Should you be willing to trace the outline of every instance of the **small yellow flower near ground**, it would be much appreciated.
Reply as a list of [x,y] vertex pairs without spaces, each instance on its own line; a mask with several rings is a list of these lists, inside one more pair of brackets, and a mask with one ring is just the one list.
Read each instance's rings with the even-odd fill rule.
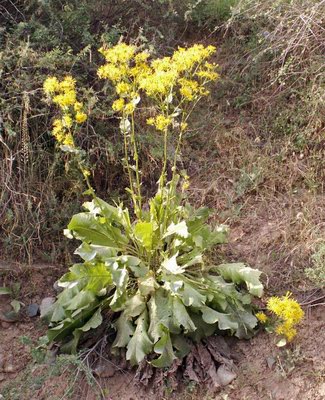
[[256,318],[262,323],[263,323],[263,324],[267,322],[268,318],[264,312],[259,312],[255,314]]
[[277,316],[280,321],[276,328],[276,333],[283,335],[290,341],[293,339],[297,332],[294,326],[300,322],[304,316],[304,312],[298,302],[291,297],[292,294],[288,292],[286,295],[280,298],[275,296],[270,298],[267,303],[267,309]]

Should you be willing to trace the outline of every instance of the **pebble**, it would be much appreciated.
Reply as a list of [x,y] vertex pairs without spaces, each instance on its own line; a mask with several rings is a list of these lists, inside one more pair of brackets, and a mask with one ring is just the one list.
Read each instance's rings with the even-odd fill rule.
[[33,317],[37,316],[38,313],[40,308],[38,304],[34,303],[30,304],[29,304],[27,308],[27,314],[29,317]]
[[225,365],[221,365],[218,369],[217,372],[217,376],[218,382],[221,386],[225,386],[232,382],[237,376],[237,374],[229,370]]
[[102,378],[107,378],[111,377],[115,374],[116,370],[112,364],[107,364],[105,365],[100,365],[95,368],[94,373],[98,376]]
[[2,322],[1,323],[2,328],[6,329],[10,327],[11,326],[10,323],[4,321]]

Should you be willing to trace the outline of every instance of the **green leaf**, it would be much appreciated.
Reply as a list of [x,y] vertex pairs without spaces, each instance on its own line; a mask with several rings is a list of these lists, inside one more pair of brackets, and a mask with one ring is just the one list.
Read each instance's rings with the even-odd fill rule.
[[177,263],[177,259],[178,253],[176,253],[176,254],[168,259],[166,259],[161,263],[162,268],[172,274],[180,274],[184,272],[185,270],[183,267],[178,265]]
[[217,312],[209,307],[206,306],[201,308],[202,313],[202,317],[205,322],[209,324],[213,324],[217,322],[220,330],[227,330],[236,331],[238,328],[238,322],[232,320],[231,316],[227,314]]
[[160,354],[160,357],[150,362],[155,367],[162,368],[170,366],[176,357],[174,353],[172,344],[170,336],[168,329],[164,328],[163,333],[159,341],[155,344],[154,349],[155,353]]
[[153,275],[149,275],[148,273],[148,275],[142,278],[139,278],[138,282],[139,288],[140,291],[143,296],[146,296],[152,293],[157,289],[159,288],[159,286],[156,280]]
[[186,238],[189,236],[188,229],[185,221],[181,221],[180,223],[176,224],[175,224],[172,222],[168,227],[166,232],[163,237],[164,238],[166,238],[172,235],[176,234],[176,235],[181,237]]
[[136,321],[136,328],[134,333],[131,339],[128,344],[127,348],[126,359],[130,361],[132,366],[140,363],[152,350],[153,345],[148,335],[147,328],[148,330],[148,313],[145,309]]
[[[73,334],[74,338],[71,342],[70,344],[71,348],[68,352],[75,353],[76,353],[81,334],[92,329],[95,329],[101,325],[103,320],[101,313],[101,309],[99,308],[85,324],[81,327],[75,330],[74,330]],[[66,347],[65,351],[67,351],[68,350]],[[61,349],[64,353],[64,348],[63,350]]]
[[93,292],[87,291],[81,291],[74,297],[73,298],[70,303],[66,308],[68,310],[81,310],[85,308],[90,304],[94,302],[95,298],[95,296]]
[[207,298],[197,290],[190,284],[186,282],[184,282],[184,284],[182,288],[179,292],[185,306],[190,306],[198,308],[201,308],[205,303]]
[[262,297],[263,293],[263,286],[259,279],[261,271],[246,266],[242,263],[233,263],[231,264],[222,264],[217,267],[213,269],[217,272],[226,280],[230,280],[237,284],[246,283],[248,291],[253,295],[258,297]]
[[146,307],[146,301],[144,297],[139,293],[136,293],[136,294],[127,300],[125,304],[125,309],[124,313],[129,317],[135,317],[139,315],[143,312]]
[[173,305],[173,312],[174,324],[177,326],[182,326],[184,330],[185,334],[186,333],[197,330],[196,329],[196,327],[189,315],[183,303],[178,297],[174,296],[173,297],[172,303]]
[[62,277],[59,282],[59,286],[64,287],[72,287],[79,284],[79,287],[83,287],[88,290],[98,295],[103,289],[107,289],[113,282],[112,274],[105,265],[104,263],[89,263],[85,262],[84,264],[76,264],[71,267],[69,272]]
[[166,291],[162,289],[158,289],[148,302],[149,314],[150,320],[150,324],[148,332],[150,337],[151,337],[155,343],[159,340],[162,334],[162,328],[164,327],[169,329],[173,329],[172,309],[171,298]]
[[94,245],[83,242],[75,251],[74,253],[80,256],[83,260],[88,261],[92,261],[95,257],[99,257],[102,261],[104,261],[109,258],[114,257],[115,257],[117,253],[116,249],[111,247]]
[[24,304],[17,300],[12,300],[10,304],[11,304],[12,307],[16,314],[17,313],[20,311],[21,305],[22,305]]
[[130,341],[134,333],[135,329],[126,312],[122,312],[120,316],[115,322],[114,324],[113,324],[117,332],[117,334],[114,342],[113,343],[112,347],[126,347]]
[[129,241],[127,239],[118,228],[114,227],[109,222],[102,224],[96,216],[90,213],[80,213],[73,216],[68,226],[68,230],[73,231],[74,236],[78,239],[94,245],[106,246],[118,249]]
[[12,295],[12,290],[10,288],[4,287],[0,287],[0,295]]
[[153,223],[151,222],[137,222],[135,226],[134,227],[134,234],[136,239],[144,246],[147,251],[152,251],[153,235],[154,230]]

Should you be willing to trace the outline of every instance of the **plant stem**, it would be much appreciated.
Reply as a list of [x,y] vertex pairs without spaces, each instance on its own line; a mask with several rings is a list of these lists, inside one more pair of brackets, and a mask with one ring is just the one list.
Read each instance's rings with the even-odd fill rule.
[[136,185],[137,193],[137,199],[138,201],[137,206],[139,214],[138,217],[140,220],[142,216],[142,203],[141,184],[139,168],[139,159],[136,140],[135,131],[134,113],[132,113],[131,120],[131,141],[133,145],[133,159],[135,162]]

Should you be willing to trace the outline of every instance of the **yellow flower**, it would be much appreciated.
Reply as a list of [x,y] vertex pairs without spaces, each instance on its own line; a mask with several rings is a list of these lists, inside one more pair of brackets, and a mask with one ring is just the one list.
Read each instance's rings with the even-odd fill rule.
[[157,130],[162,131],[163,131],[171,124],[172,120],[170,117],[166,117],[163,115],[159,115],[156,117],[147,119],[147,124],[150,125],[155,126]]
[[82,110],[83,106],[84,105],[80,102],[76,101],[74,104],[74,110],[77,112]]
[[134,104],[130,102],[131,103],[126,104],[124,110],[126,114],[131,114],[133,113],[135,109],[135,105]]
[[76,122],[80,124],[87,120],[87,115],[85,113],[78,111],[75,116],[75,118]]
[[136,50],[136,46],[130,45],[128,45],[124,43],[120,43],[111,48],[107,49],[102,48],[98,51],[103,54],[106,60],[106,61],[110,62],[114,64],[121,63],[126,63],[130,61],[134,55]]
[[76,101],[76,95],[75,91],[68,91],[63,94],[56,95],[53,99],[53,102],[57,104],[62,108],[69,107],[67,106],[72,106]]
[[134,57],[134,59],[136,64],[142,64],[146,62],[149,57],[150,56],[148,52],[144,51],[139,53]]
[[155,124],[155,119],[151,117],[152,118],[148,118],[146,121],[148,125],[154,126]]
[[300,322],[304,316],[304,312],[297,301],[291,298],[291,293],[288,292],[286,295],[281,298],[277,297],[271,297],[268,301],[267,305],[267,309],[276,315],[280,320],[280,322],[276,328],[276,333],[286,336],[289,342],[297,334],[296,329],[293,327]]
[[131,85],[125,82],[121,82],[116,85],[116,92],[121,95],[124,95],[129,93],[132,89]]
[[186,130],[188,126],[189,125],[185,122],[183,122],[180,124],[180,128],[182,132]]
[[74,147],[74,143],[72,135],[69,132],[64,138],[62,142],[62,144],[67,146]]
[[267,323],[265,322],[269,319],[268,318],[264,312],[259,312],[255,314],[256,318],[262,323]]
[[199,92],[199,86],[197,81],[182,78],[178,81],[181,86],[180,87],[180,92],[184,99],[188,101],[192,101],[197,93]]
[[65,127],[70,128],[72,126],[73,122],[73,121],[70,115],[68,114],[66,114],[64,115],[62,121],[63,119],[64,126],[67,126]]
[[75,89],[75,83],[76,83],[75,79],[71,76],[67,76],[60,82],[59,87],[61,92],[67,92],[74,91]]
[[122,79],[124,74],[122,69],[110,63],[102,66],[98,69],[97,73],[100,78],[105,78],[110,80],[114,82],[114,83],[118,82]]
[[57,78],[55,77],[48,77],[45,81],[43,85],[43,89],[46,94],[53,94],[59,90],[59,82]]
[[275,331],[277,334],[285,336],[289,342],[297,335],[297,330],[294,328],[293,328],[292,324],[288,323],[282,323],[276,327]]
[[125,103],[124,99],[122,98],[118,98],[120,99],[115,100],[112,105],[113,112],[114,111],[122,111],[124,107]]

